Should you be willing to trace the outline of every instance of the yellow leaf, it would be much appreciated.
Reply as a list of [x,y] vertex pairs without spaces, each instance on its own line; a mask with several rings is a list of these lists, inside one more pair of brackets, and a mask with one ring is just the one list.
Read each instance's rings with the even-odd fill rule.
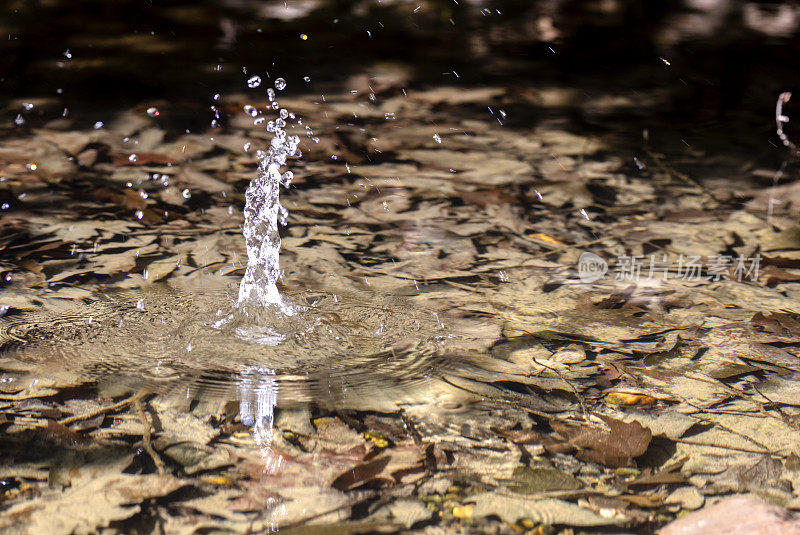
[[656,403],[656,399],[650,396],[642,394],[635,394],[620,392],[612,392],[605,396],[606,403],[618,405],[651,405]]
[[372,442],[376,447],[381,448],[385,448],[389,446],[389,441],[385,437],[380,434],[376,432],[369,431],[364,433],[364,437]]
[[543,233],[535,233],[529,237],[540,240],[549,243],[557,245],[564,245],[564,243],[550,236]]
[[474,506],[473,504],[462,506],[457,506],[453,508],[453,516],[457,518],[465,519],[467,518],[471,518],[473,512]]

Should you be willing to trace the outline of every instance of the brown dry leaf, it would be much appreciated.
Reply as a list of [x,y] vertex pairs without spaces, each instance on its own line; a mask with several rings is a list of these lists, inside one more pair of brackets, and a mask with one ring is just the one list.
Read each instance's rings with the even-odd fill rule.
[[348,490],[369,482],[405,482],[424,472],[424,464],[425,452],[423,446],[409,445],[390,449],[377,457],[355,466],[342,474],[332,483],[333,487],[342,490]]
[[628,466],[633,463],[633,459],[643,454],[647,449],[652,437],[650,430],[635,421],[628,423],[606,416],[600,415],[601,419],[610,427],[609,431],[586,426],[576,426],[553,420],[549,424],[568,444],[578,450],[576,455],[579,459],[589,462],[595,462],[611,467]]
[[360,485],[375,479],[381,474],[390,462],[390,456],[383,456],[367,462],[359,464],[348,470],[334,480],[332,486],[337,489],[343,491],[352,489]]

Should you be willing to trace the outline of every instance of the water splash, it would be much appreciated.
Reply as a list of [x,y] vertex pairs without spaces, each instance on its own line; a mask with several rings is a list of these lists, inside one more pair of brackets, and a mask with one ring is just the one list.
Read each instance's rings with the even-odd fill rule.
[[[280,120],[268,122],[267,130],[274,133],[268,151],[258,151],[259,164],[257,174],[246,190],[246,202],[244,210],[245,223],[243,227],[248,259],[248,263],[245,274],[240,284],[237,307],[248,315],[263,309],[275,308],[287,315],[294,315],[295,309],[281,295],[277,287],[277,282],[280,276],[279,262],[280,242],[278,222],[285,223],[286,213],[279,200],[280,186],[288,187],[293,177],[291,171],[283,173],[281,169],[286,163],[287,158],[298,155],[299,136],[287,135],[285,129],[286,123],[281,116]],[[277,103],[274,99],[275,92],[271,90],[268,94],[273,108]],[[278,89],[285,88],[285,82],[281,79],[275,83]]]

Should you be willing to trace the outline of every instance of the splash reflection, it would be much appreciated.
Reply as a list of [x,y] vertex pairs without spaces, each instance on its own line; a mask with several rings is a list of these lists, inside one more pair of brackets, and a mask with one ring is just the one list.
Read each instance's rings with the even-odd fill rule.
[[268,448],[271,442],[273,433],[274,413],[278,395],[278,386],[273,369],[257,366],[249,366],[239,375],[238,388],[238,393],[240,404],[240,416],[242,424],[252,427],[255,442],[263,448]]

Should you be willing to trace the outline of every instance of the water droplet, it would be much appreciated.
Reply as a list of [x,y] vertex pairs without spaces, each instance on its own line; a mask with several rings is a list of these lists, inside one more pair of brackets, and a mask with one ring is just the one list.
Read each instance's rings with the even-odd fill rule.
[[279,114],[280,118],[285,119],[289,117],[289,113],[288,110],[284,109],[279,110]]
[[275,98],[276,94],[274,89],[272,88],[268,88],[267,91],[267,96],[269,101],[272,102]]
[[280,90],[284,90],[286,88],[287,84],[284,78],[277,78],[274,83],[276,89]]
[[128,159],[129,159],[130,162],[136,162],[137,160],[137,155],[135,154],[131,154]]
[[247,84],[249,88],[255,88],[261,85],[262,79],[258,76],[253,76],[247,80]]
[[288,187],[293,179],[293,175],[294,176],[292,171],[287,171],[282,175],[281,180],[284,187]]
[[191,198],[191,193],[189,189],[184,189],[182,192],[182,194],[183,198],[187,199]]
[[68,48],[63,54],[67,59],[71,59],[73,57],[72,54]]
[[148,193],[143,191],[141,192],[140,193],[140,197],[144,199],[147,199],[148,197]]
[[219,101],[220,99],[220,94],[214,94],[213,96],[213,100],[215,101]]
[[244,106],[244,112],[252,117],[256,117],[258,115],[258,111],[256,107],[253,106],[248,104]]
[[137,310],[144,311],[145,309],[144,301],[141,299],[139,299],[136,306]]
[[29,111],[34,108],[34,104],[30,103],[24,103],[23,106],[25,110]]
[[443,143],[441,138],[438,134],[434,134],[433,137],[434,141],[439,144]]
[[156,117],[160,115],[160,114],[159,110],[155,107],[151,107],[147,109],[147,114],[151,117]]
[[32,171],[34,171],[38,168],[37,164],[33,163],[31,163],[27,165],[27,168]]
[[248,142],[243,145],[244,152],[249,152],[250,149],[252,145],[250,142]]
[[303,33],[303,34],[300,35],[300,37],[302,40],[306,40],[308,39],[308,35]]
[[394,112],[389,112],[385,113],[385,119],[388,120],[395,120],[396,118],[396,116]]
[[188,344],[186,347],[187,352],[191,352],[192,350],[193,349],[191,344]]
[[18,114],[13,122],[18,126],[24,125],[25,121],[24,117],[20,114]]
[[135,217],[140,220],[142,219],[144,215],[143,211],[139,210],[138,209],[135,213]]
[[101,121],[97,121],[93,126],[94,129],[101,129],[104,125],[105,124]]
[[286,122],[284,119],[280,118],[279,118],[275,121],[275,125],[280,128],[282,128],[286,126]]
[[9,209],[10,206],[9,203],[2,203],[4,204],[0,205],[0,209],[5,210]]
[[311,82],[311,78],[308,76],[304,76],[304,78],[303,78],[306,83]]
[[278,110],[280,107],[279,103],[277,101],[273,101],[271,104],[271,108],[275,110]]

